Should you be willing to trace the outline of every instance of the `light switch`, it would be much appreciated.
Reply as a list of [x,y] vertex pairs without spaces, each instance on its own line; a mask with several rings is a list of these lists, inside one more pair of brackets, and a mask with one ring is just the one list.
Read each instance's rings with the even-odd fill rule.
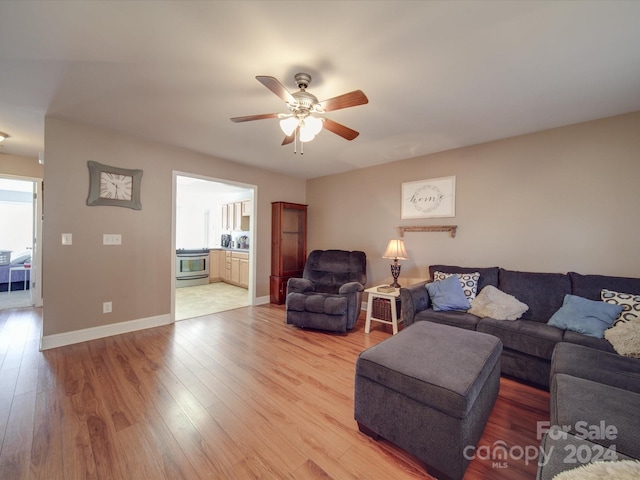
[[121,234],[103,234],[103,245],[121,245],[122,241]]
[[63,233],[62,236],[62,245],[72,245],[72,234],[70,233]]

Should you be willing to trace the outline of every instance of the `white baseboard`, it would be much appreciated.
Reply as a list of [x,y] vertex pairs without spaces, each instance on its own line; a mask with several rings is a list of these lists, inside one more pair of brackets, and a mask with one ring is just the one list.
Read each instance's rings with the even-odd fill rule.
[[260,297],[256,297],[256,300],[255,305],[262,305],[269,304],[270,302],[270,296],[264,296]]
[[171,318],[169,314],[106,325],[52,335],[42,336],[40,344],[40,351],[45,350],[106,337],[169,324],[171,323]]

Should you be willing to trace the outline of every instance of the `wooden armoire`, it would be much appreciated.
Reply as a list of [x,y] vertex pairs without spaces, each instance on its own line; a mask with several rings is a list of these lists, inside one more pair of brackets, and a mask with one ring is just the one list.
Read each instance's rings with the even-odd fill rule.
[[270,302],[276,304],[281,304],[285,303],[287,283],[289,278],[302,276],[307,254],[306,248],[307,226],[307,205],[283,202],[272,202],[272,227],[271,260],[270,293]]

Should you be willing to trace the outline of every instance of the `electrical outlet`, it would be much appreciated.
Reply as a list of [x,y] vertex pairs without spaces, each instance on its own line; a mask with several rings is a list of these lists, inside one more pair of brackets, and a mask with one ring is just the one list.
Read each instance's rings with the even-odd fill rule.
[[72,234],[70,233],[63,233],[62,236],[62,245],[72,245]]
[[103,305],[103,313],[111,313],[112,311],[112,302],[104,302]]
[[121,234],[103,234],[103,245],[121,245],[122,243],[122,238]]

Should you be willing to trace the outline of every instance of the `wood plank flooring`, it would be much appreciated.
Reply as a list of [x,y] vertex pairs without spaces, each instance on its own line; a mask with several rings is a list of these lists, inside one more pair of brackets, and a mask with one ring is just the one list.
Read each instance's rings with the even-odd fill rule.
[[[296,329],[284,324],[284,309],[280,306],[267,305],[237,309],[161,327],[41,352],[38,347],[41,324],[41,309],[0,310],[0,480],[41,479],[53,480],[118,479],[429,479],[421,462],[384,440],[375,441],[359,432],[353,417],[354,362],[361,351],[391,336],[389,327],[376,323],[370,334],[364,334],[364,313],[360,317],[355,330],[344,336]],[[527,446],[537,447],[536,421],[549,419],[549,393],[502,378],[500,395],[481,441],[485,453],[473,460],[464,479],[535,479],[536,463],[512,458],[498,462],[490,456],[499,441],[516,454]]]

